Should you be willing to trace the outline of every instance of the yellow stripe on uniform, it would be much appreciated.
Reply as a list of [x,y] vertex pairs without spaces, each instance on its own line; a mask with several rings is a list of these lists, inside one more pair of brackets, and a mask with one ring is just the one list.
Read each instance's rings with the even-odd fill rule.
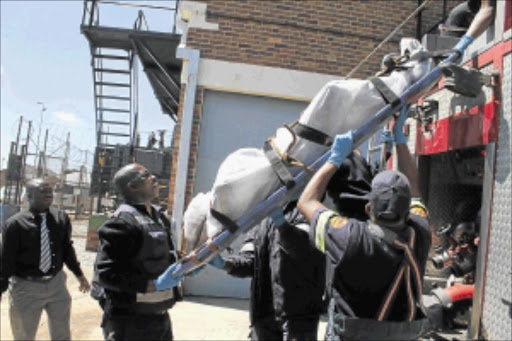
[[325,253],[325,233],[326,227],[329,221],[332,216],[337,215],[337,213],[333,211],[328,210],[319,214],[315,228],[315,244],[316,248],[320,250],[321,252]]
[[412,198],[410,208],[410,213],[416,215],[426,218],[428,217],[428,211],[426,207],[423,203],[419,198]]

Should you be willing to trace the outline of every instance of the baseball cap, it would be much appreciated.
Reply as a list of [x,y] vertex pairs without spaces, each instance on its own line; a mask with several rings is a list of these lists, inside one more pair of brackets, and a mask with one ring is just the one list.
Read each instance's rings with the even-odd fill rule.
[[379,225],[388,226],[398,223],[407,216],[410,207],[411,199],[411,193],[409,181],[403,174],[397,171],[391,171],[387,170],[380,173],[375,176],[372,182],[371,189],[369,196],[369,201],[371,206],[371,210],[376,220]]

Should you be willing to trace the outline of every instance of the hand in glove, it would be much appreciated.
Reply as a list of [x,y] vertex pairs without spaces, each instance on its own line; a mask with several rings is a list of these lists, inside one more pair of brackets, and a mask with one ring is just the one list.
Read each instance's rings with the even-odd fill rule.
[[386,153],[391,153],[394,141],[394,138],[392,132],[388,130],[384,130],[381,135],[380,138],[380,143],[384,143],[385,145],[385,149]]
[[278,208],[270,213],[269,216],[269,217],[274,224],[274,225],[279,226],[283,225],[287,221],[285,221],[282,208]]
[[172,273],[178,268],[178,263],[174,263],[165,270],[158,278],[153,281],[153,283],[157,291],[165,290],[169,289],[178,285],[181,280],[183,279],[184,275],[180,275],[176,277],[172,277]]
[[224,267],[226,263],[225,259],[219,254],[217,254],[208,264],[220,270],[222,270]]
[[328,160],[332,164],[339,168],[341,164],[348,154],[352,151],[353,137],[352,130],[346,133],[341,135],[336,135],[334,142],[331,148],[331,154]]
[[404,144],[406,143],[406,139],[403,133],[403,129],[404,125],[409,113],[409,107],[410,106],[406,105],[401,109],[399,116],[395,119],[395,125],[393,129],[393,133],[395,142],[396,145],[400,144]]

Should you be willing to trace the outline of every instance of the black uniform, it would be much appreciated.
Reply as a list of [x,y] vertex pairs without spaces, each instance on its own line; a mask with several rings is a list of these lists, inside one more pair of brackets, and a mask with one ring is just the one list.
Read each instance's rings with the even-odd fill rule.
[[170,230],[170,223],[166,216],[156,206],[152,206],[151,216],[148,214],[144,205],[134,205],[122,204],[108,221],[99,228],[100,247],[95,265],[96,277],[105,293],[101,303],[104,310],[102,325],[105,338],[111,340],[126,340],[130,339],[139,340],[172,340],[172,331],[169,317],[167,310],[173,306],[175,294],[173,289],[146,294],[146,289],[149,281],[155,279],[176,261]]
[[[329,309],[328,333],[327,338],[331,340],[350,339],[388,339],[415,338],[424,331],[427,326],[423,309],[421,305],[422,281],[431,241],[429,226],[424,208],[419,203],[413,202],[410,217],[406,228],[395,234],[370,222],[346,218],[333,211],[321,209],[316,212],[311,224],[310,238],[317,248],[328,256],[328,278],[327,289],[331,298]],[[413,258],[407,257],[404,245],[408,245]]]
[[293,202],[285,211],[286,224],[276,227],[269,219],[249,232],[245,242],[254,244],[254,250],[244,251],[239,256],[230,258],[226,264],[226,269],[229,274],[238,277],[252,277],[250,310],[252,330],[251,335],[251,340],[316,340],[319,317],[323,309],[323,301],[322,297],[325,289],[325,257],[309,243],[307,232],[290,225],[307,224],[306,220],[298,211]]

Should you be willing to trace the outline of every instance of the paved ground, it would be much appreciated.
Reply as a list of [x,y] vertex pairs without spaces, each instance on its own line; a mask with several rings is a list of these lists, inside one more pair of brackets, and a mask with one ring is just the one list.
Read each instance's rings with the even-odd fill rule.
[[[175,340],[246,340],[249,332],[249,319],[248,308],[249,304],[247,300],[201,297],[185,297],[184,301],[177,303],[170,312],[173,325]],[[72,339],[77,340],[103,340],[100,325],[102,311],[97,303],[88,295],[78,292],[78,282],[68,270],[68,287],[72,296]],[[87,221],[78,221],[73,223],[73,238],[78,257],[87,278],[92,279],[92,267],[96,253],[85,251],[85,239],[87,227]],[[5,294],[0,304],[1,322],[0,340],[13,340],[8,315],[8,295]],[[45,340],[49,339],[46,317],[43,313],[36,339]],[[319,339],[323,339],[325,328],[325,322],[321,322],[319,330]]]

